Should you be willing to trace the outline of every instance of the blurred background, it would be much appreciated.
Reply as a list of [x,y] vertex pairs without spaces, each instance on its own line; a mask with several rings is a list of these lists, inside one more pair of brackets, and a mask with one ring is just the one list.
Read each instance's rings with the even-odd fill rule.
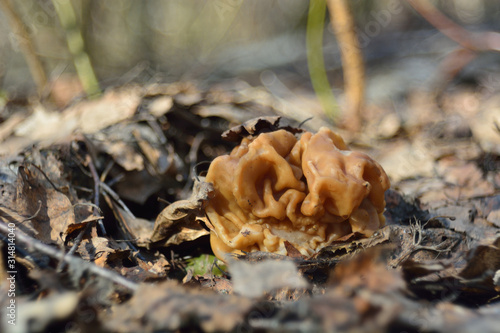
[[[101,88],[124,85],[133,82],[142,84],[193,80],[207,84],[237,77],[253,85],[263,85],[274,94],[307,93],[312,92],[307,65],[305,36],[309,1],[299,0],[268,0],[252,1],[230,0],[184,1],[150,0],[146,1],[122,0],[27,0],[22,1],[0,0],[4,4],[9,3],[26,28],[28,36],[33,42],[36,55],[42,64],[48,80],[54,85],[60,84],[68,90],[79,91],[73,59],[68,47],[67,36],[80,33],[83,38],[82,50],[87,54]],[[439,79],[440,61],[457,48],[457,44],[444,36],[423,19],[405,0],[380,0],[376,1],[355,0],[349,1],[356,23],[360,43],[367,69],[367,95],[369,103],[395,99],[413,89],[430,89]],[[13,17],[2,10],[0,16],[0,90],[3,97],[10,100],[30,96],[36,93],[36,87],[20,45],[23,38],[13,27]],[[434,2],[443,13],[460,25],[471,31],[500,31],[500,2],[493,0],[451,0]],[[486,52],[475,58],[460,72],[459,81],[474,80],[495,90],[500,85],[500,56]],[[339,51],[327,17],[323,50],[328,77],[336,95],[342,98],[342,77]],[[74,10],[76,22],[63,25],[54,6],[69,2]]]

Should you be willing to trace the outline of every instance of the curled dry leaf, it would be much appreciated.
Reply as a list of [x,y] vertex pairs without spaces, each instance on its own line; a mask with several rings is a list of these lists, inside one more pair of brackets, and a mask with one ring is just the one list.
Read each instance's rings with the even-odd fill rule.
[[82,241],[78,248],[78,252],[84,260],[91,261],[100,267],[104,267],[111,262],[116,260],[117,261],[128,257],[130,251],[121,249],[116,243],[105,238],[101,237],[94,237],[90,239],[86,239]]
[[375,246],[389,242],[394,232],[390,225],[385,227],[377,231],[371,236],[368,238],[357,232],[349,234],[333,241],[330,245],[324,248],[314,256],[319,259],[343,259],[351,257],[356,254]]
[[205,182],[203,176],[194,180],[193,191],[189,199],[184,200],[180,200],[173,203],[166,207],[158,216],[156,220],[153,232],[150,238],[150,242],[155,244],[164,246],[180,244],[185,241],[190,241],[209,234],[196,219],[204,215],[204,209],[208,200],[213,196],[213,187],[211,183]]
[[80,131],[85,134],[90,134],[95,133],[109,126],[123,122],[134,115],[141,100],[142,91],[136,87],[123,87],[125,88],[110,89],[99,99],[84,100],[71,106],[60,112],[52,112],[46,109],[41,106],[37,106],[34,112],[29,116],[24,118],[22,122],[17,121],[8,129],[10,133],[16,133],[5,139],[0,150],[1,153],[15,153],[36,143],[39,147],[46,147],[58,141],[69,137],[76,131]]
[[249,120],[240,125],[234,127],[226,131],[222,134],[222,138],[228,141],[237,142],[244,138],[255,136],[261,133],[275,131],[281,129],[283,129],[294,134],[303,132],[303,130],[299,128],[295,128],[290,126],[284,125],[280,125],[280,120],[283,118],[279,116],[264,116]]

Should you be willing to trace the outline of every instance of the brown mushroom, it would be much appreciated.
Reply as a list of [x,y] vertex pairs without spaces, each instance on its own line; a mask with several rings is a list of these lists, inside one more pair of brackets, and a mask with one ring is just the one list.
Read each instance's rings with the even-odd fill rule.
[[285,130],[263,133],[252,139],[245,138],[229,155],[219,156],[210,165],[205,181],[213,183],[215,196],[208,202],[206,209],[211,231],[211,246],[216,256],[224,260],[228,254],[257,251],[263,251],[286,254],[285,241],[289,242],[304,255],[310,256],[336,239],[352,232],[358,232],[368,236],[386,223],[382,214],[385,207],[384,193],[390,186],[388,178],[381,166],[366,154],[350,151],[340,136],[327,128],[321,128],[317,134],[306,132],[302,134],[299,141],[292,133]]

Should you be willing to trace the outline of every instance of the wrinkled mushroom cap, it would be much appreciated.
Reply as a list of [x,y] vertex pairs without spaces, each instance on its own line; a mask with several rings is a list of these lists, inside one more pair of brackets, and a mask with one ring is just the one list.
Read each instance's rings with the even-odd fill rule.
[[215,255],[224,260],[228,254],[257,251],[267,251],[286,255],[285,242],[286,240],[304,255],[310,256],[336,239],[352,232],[357,232],[369,236],[386,222],[382,214],[385,208],[384,193],[390,186],[388,178],[381,166],[364,153],[349,151],[341,137],[327,128],[321,128],[317,134],[306,132],[302,134],[299,141],[292,133],[284,130],[263,133],[252,139],[245,139],[228,155],[218,157],[210,164],[206,181],[213,183],[215,195],[209,202],[206,208],[211,234],[211,245]]

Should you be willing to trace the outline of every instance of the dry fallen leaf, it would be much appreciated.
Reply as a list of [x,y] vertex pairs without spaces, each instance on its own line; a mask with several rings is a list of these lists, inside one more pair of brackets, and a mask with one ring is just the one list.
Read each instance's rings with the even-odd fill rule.
[[300,276],[295,263],[289,260],[266,260],[259,262],[249,262],[242,260],[233,260],[229,262],[229,271],[231,275],[233,283],[233,291],[238,294],[248,297],[258,298],[263,296],[265,292],[270,292],[282,288],[307,288],[308,284],[302,276]]
[[151,235],[153,228],[153,224],[151,221],[141,218],[133,216],[130,212],[126,210],[116,203],[109,195],[105,193],[104,197],[110,208],[111,208],[120,228],[125,239],[130,240],[140,246],[146,246],[149,242],[149,236]]
[[131,300],[121,305],[115,306],[110,314],[105,316],[104,322],[107,330],[125,332],[139,332],[177,331],[181,329],[195,330],[199,328],[206,332],[227,332],[234,329],[238,323],[242,323],[245,316],[252,306],[252,302],[248,299],[232,295],[219,295],[180,286],[177,282],[171,280],[155,284],[145,284],[141,285]]
[[383,293],[392,292],[405,289],[405,283],[400,273],[395,270],[389,270],[384,262],[383,255],[388,255],[389,251],[380,247],[376,247],[361,253],[349,260],[337,264],[330,279],[330,283],[340,287],[345,290],[355,290],[362,287],[368,288],[369,290]]
[[67,196],[56,189],[47,185],[47,181],[39,170],[32,165],[28,165],[19,167],[18,174],[16,200],[16,207],[17,213],[23,216],[28,221],[24,223],[31,225],[38,233],[37,237],[45,243],[56,243],[62,245],[65,239],[68,226],[75,223],[75,218],[72,204]]
[[94,237],[90,239],[84,239],[80,244],[77,251],[83,259],[94,262],[97,266],[103,267],[107,266],[111,262],[115,260],[120,260],[128,257],[130,252],[129,250],[124,250],[119,247],[116,243],[102,237]]
[[121,122],[129,118],[134,115],[141,100],[142,95],[142,91],[136,87],[128,87],[119,89],[109,90],[100,99],[94,100],[85,100],[69,107],[59,113],[48,110],[39,105],[36,106],[34,112],[20,123],[16,124],[15,128],[10,131],[14,131],[15,135],[8,137],[2,144],[1,153],[16,153],[36,142],[41,147],[46,147],[56,142],[61,141],[67,138],[76,131],[79,130],[86,134],[95,133],[107,127]]
[[224,140],[237,142],[246,137],[251,136],[256,136],[262,132],[266,132],[275,131],[279,129],[284,129],[294,134],[303,132],[303,130],[299,128],[295,128],[287,125],[284,126],[280,125],[280,120],[283,118],[279,116],[264,116],[249,120],[242,124],[234,127],[222,133],[222,137]]
[[195,179],[192,193],[189,199],[176,201],[165,208],[158,216],[156,220],[153,232],[150,238],[151,243],[156,243],[163,246],[179,244],[183,242],[196,239],[204,235],[208,235],[208,232],[196,219],[204,214],[204,209],[206,202],[213,196],[213,187],[211,183],[204,182],[204,178]]

